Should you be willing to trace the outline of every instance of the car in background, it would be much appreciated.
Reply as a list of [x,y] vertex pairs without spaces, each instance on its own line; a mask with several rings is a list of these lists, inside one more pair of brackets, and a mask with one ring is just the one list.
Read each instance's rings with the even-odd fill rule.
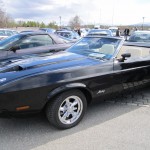
[[77,32],[73,31],[65,30],[61,30],[63,31],[57,31],[54,33],[60,36],[62,36],[66,38],[71,39],[76,41],[80,39],[80,37]]
[[18,32],[14,30],[6,29],[0,29],[0,40],[1,40],[8,37],[13,35],[18,34]]
[[37,32],[39,30],[22,30],[24,31],[20,31],[20,33],[33,32]]
[[[72,39],[66,38],[63,36],[57,35],[56,33],[56,35],[66,43],[75,43],[73,42],[77,41]],[[25,31],[21,31],[20,33],[33,32],[43,32],[43,30],[23,30]],[[63,31],[67,29],[61,29],[60,31],[62,31],[63,30]]]
[[74,43],[78,40],[74,39],[70,39],[63,36],[61,36],[57,34],[56,35],[67,43]]
[[95,24],[94,29],[100,29],[100,25],[96,25]]
[[81,37],[85,37],[88,33],[85,28],[81,28],[80,30],[81,34]]
[[98,36],[96,35],[101,36],[113,36],[111,31],[107,29],[93,29],[89,31],[88,35],[93,36]]
[[43,31],[47,33],[53,33],[57,30],[50,28],[41,28],[38,30]]
[[116,33],[118,29],[118,27],[109,27],[109,30],[112,32],[113,36],[116,36]]
[[42,53],[55,52],[66,49],[72,45],[72,43],[68,43],[56,35],[51,33],[52,34],[50,34],[43,32],[24,32],[26,33],[21,33],[10,37],[2,40],[0,42],[0,59],[6,59],[14,57],[19,57],[23,55],[30,54],[38,54]]
[[85,29],[87,32],[87,33],[92,29],[88,28],[85,28]]
[[150,43],[150,31],[136,31],[134,32],[133,32],[129,38],[128,42],[143,42]]

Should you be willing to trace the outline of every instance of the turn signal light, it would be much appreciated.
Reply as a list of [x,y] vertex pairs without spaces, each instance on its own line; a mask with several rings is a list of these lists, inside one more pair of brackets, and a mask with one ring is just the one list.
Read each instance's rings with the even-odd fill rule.
[[30,108],[30,106],[24,106],[20,107],[18,107],[17,106],[16,111],[21,111],[26,110]]

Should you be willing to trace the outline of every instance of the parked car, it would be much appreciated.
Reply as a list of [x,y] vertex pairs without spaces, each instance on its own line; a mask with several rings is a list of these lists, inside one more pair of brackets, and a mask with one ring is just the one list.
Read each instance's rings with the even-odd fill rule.
[[118,27],[109,27],[109,30],[112,32],[113,36],[116,36],[116,33],[118,29]]
[[56,34],[64,37],[69,39],[76,40],[76,41],[80,39],[80,37],[77,32],[73,31],[64,30],[60,31],[57,31],[55,32]]
[[14,62],[7,63],[1,62],[0,67],[0,108],[1,116],[8,114],[10,115],[17,114],[24,114],[38,112],[44,110],[50,123],[56,127],[63,129],[67,129],[77,125],[81,120],[86,112],[87,106],[92,101],[97,99],[102,100],[112,96],[112,95],[121,93],[132,89],[136,89],[150,83],[150,61],[149,48],[128,46],[123,46],[124,41],[122,38],[93,36],[88,36],[81,39],[81,40],[65,51],[63,51],[46,56],[33,57],[26,59],[19,59]]
[[0,60],[15,57],[19,57],[23,55],[31,54],[35,54],[52,52],[57,51],[64,50],[71,46],[73,44],[71,43],[67,43],[67,42],[56,35],[54,34],[50,34],[42,32],[24,32],[10,37],[1,41],[0,42]]
[[67,43],[74,43],[78,40],[74,39],[66,38],[66,37],[58,35],[59,34],[55,34]]
[[149,48],[150,46],[150,42],[132,42],[126,41],[124,44],[124,45],[129,46],[143,47],[145,47]]
[[147,42],[145,43],[149,42],[150,44],[150,31],[135,31],[134,34],[133,32],[131,36],[130,36],[128,41],[131,42]]
[[12,36],[13,35],[18,34],[18,32],[14,30],[6,29],[0,29],[0,40],[1,40],[8,37],[8,36]]
[[19,33],[24,33],[28,32],[32,33],[30,32],[40,32],[37,30],[24,30]]
[[89,31],[88,35],[93,36],[98,36],[96,35],[103,36],[113,36],[111,31],[107,29],[93,29]]
[[96,25],[95,24],[94,29],[100,29],[100,25]]
[[53,33],[57,30],[50,28],[41,28],[38,30],[43,31],[47,33]]
[[81,28],[80,30],[81,34],[81,37],[85,37],[88,33],[85,28]]

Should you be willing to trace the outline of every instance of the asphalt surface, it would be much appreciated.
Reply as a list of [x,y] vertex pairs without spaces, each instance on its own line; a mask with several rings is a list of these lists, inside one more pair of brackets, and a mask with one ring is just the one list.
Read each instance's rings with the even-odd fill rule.
[[33,117],[27,118],[0,119],[0,150],[26,150],[30,149],[37,150],[149,150],[150,148],[150,89],[146,88],[148,89],[141,90],[137,92],[126,95],[127,94],[102,102],[96,102],[90,105],[84,118],[79,125],[71,129],[67,130],[60,130],[56,129],[51,126],[43,115],[37,115]]

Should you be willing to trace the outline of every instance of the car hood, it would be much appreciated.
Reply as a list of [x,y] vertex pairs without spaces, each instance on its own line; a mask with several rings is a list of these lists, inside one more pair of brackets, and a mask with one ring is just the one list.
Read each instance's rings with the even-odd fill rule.
[[81,66],[90,65],[94,63],[94,64],[98,62],[98,60],[96,60],[80,55],[77,54],[64,51],[62,52],[52,54],[42,55],[38,57],[36,56],[34,57],[33,55],[31,58],[13,59],[6,60],[0,63],[0,73],[3,73],[17,71],[27,70],[36,69],[40,71],[42,71],[42,68],[47,67],[51,70],[56,70],[62,68],[67,68]]
[[150,48],[150,42],[132,42],[128,41],[124,43],[124,45],[129,46],[133,46],[142,47],[146,47]]

